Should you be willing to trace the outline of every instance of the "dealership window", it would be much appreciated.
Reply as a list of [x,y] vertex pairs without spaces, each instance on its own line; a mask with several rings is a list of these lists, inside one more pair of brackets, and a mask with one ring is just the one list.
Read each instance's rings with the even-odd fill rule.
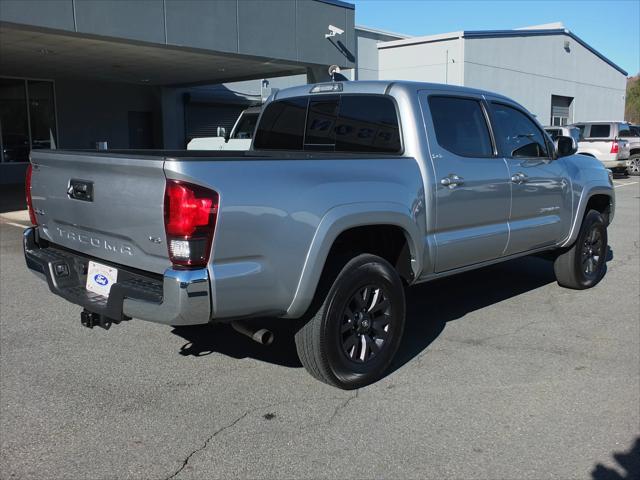
[[49,81],[4,78],[0,78],[0,161],[6,163],[28,162],[30,149],[56,148],[57,138],[55,104],[53,82]]

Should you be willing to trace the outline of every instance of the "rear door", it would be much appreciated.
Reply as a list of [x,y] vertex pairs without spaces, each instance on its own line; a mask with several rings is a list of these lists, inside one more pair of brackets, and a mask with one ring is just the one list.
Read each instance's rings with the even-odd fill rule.
[[436,183],[435,187],[436,203],[435,235],[436,245],[435,272],[441,272],[497,258],[502,255],[507,245],[510,196],[510,186],[507,166],[503,158],[498,157],[491,136],[486,109],[482,98],[477,96],[456,96],[424,93],[420,96]]
[[85,152],[35,151],[31,154],[33,166],[32,187],[33,206],[38,216],[40,234],[52,243],[104,260],[151,272],[161,273],[170,265],[165,236],[163,211],[165,186],[164,157],[154,157]]
[[508,164],[512,193],[511,213],[509,219],[510,237],[506,255],[514,254],[560,242],[569,232],[570,213],[572,210],[571,185],[562,159],[553,160],[552,145],[547,140],[542,130],[528,114],[515,105],[490,101],[492,122],[499,150]]

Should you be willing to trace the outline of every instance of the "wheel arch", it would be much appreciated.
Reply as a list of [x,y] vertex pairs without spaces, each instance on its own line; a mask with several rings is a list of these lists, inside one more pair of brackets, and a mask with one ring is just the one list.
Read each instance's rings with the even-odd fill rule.
[[[365,235],[375,229],[381,234],[390,234],[395,237],[401,232],[407,251],[400,254],[400,263],[406,265],[398,271],[408,284],[419,276],[422,269],[423,247],[418,225],[411,215],[409,209],[403,205],[394,203],[358,203],[334,207],[324,216],[319,225],[309,248],[294,297],[287,311],[286,317],[297,318],[304,314],[313,300],[326,265],[342,240],[349,242],[360,234]],[[367,248],[361,248],[365,242],[358,242],[352,252],[353,256],[362,253],[375,253],[385,258],[385,255]]]
[[564,247],[569,246],[574,243],[577,238],[585,213],[592,208],[606,216],[607,225],[613,220],[615,209],[615,196],[613,188],[591,183],[584,186],[572,224],[571,230],[567,239],[561,246]]

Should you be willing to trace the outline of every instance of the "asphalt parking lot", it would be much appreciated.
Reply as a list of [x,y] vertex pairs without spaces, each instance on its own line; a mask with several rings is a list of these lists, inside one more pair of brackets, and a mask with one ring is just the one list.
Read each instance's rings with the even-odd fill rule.
[[126,322],[108,331],[82,328],[78,308],[50,294],[44,283],[26,270],[21,251],[21,216],[0,218],[0,479],[380,478],[627,479],[640,477],[640,185],[635,178],[616,179],[617,211],[608,235],[612,253],[605,279],[594,289],[580,292],[562,289],[555,282],[551,262],[536,258],[526,258],[409,289],[408,325],[400,356],[389,374],[375,385],[353,392],[343,392],[314,381],[298,363],[290,331],[282,321],[275,325],[276,342],[264,348],[224,327],[173,328],[137,321]]

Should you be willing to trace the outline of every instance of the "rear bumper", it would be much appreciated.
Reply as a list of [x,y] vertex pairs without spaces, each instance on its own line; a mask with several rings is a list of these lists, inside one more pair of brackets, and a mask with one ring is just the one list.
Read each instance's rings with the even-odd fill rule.
[[[39,241],[36,227],[24,230],[23,239],[24,253],[27,267],[46,281],[51,291],[55,294],[90,311],[115,320],[120,320],[130,317],[174,326],[203,324],[209,322],[211,317],[211,304],[210,281],[207,269],[181,270],[170,268],[161,276],[131,270],[119,265],[112,265],[119,269],[118,281],[112,287],[108,298],[90,292],[85,289],[87,265],[92,258]],[[101,263],[110,264],[102,260],[95,259]]]
[[622,168],[626,167],[628,162],[626,158],[624,159],[605,160],[601,160],[601,161],[606,168]]

